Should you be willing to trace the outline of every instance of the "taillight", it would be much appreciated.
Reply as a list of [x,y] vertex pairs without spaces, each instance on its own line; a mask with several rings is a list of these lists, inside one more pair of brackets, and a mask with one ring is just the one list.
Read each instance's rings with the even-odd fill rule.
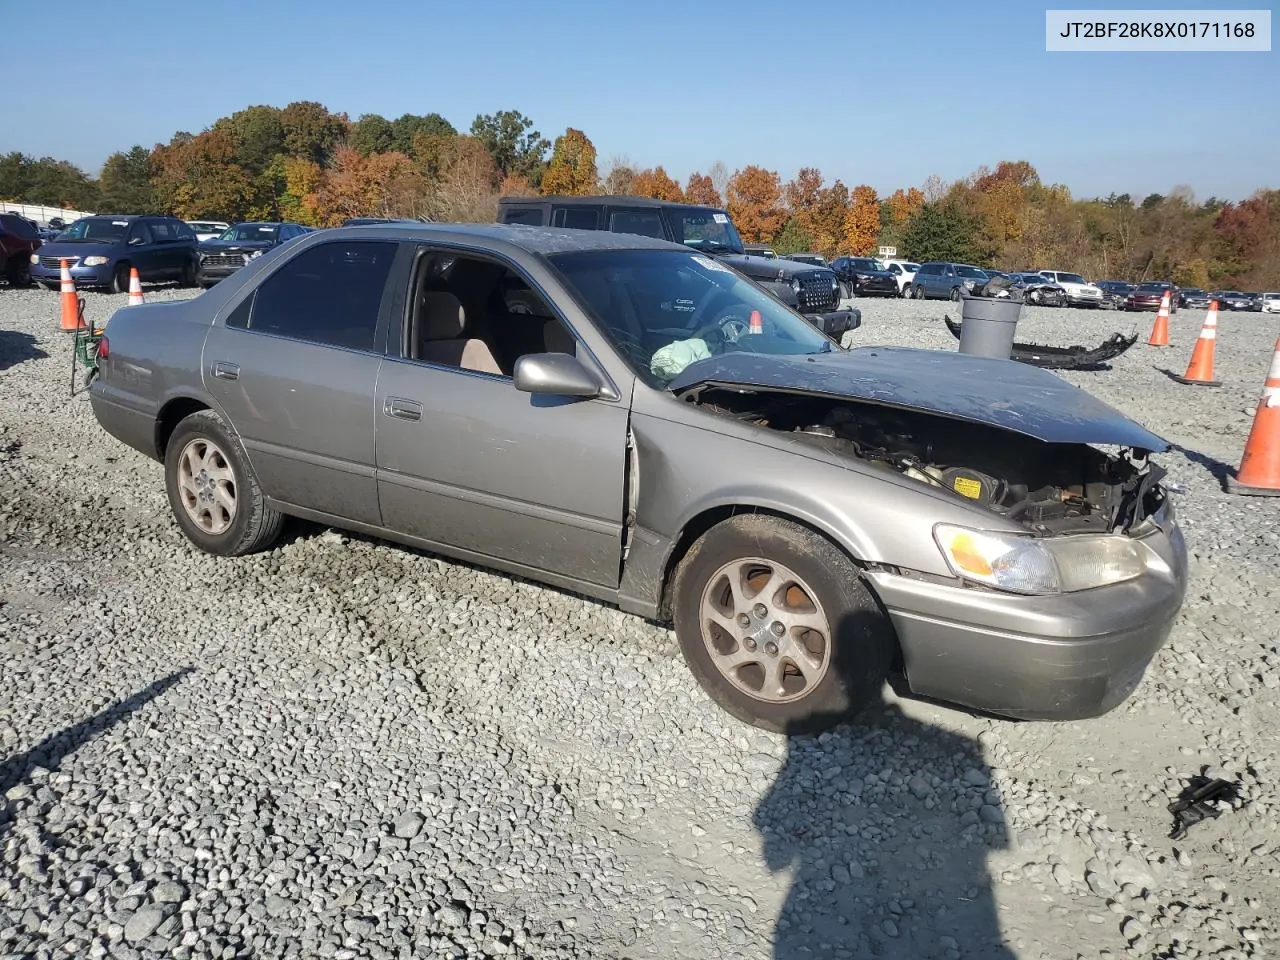
[[110,354],[110,348],[108,339],[104,334],[99,340],[97,345],[96,356],[98,361],[108,358]]

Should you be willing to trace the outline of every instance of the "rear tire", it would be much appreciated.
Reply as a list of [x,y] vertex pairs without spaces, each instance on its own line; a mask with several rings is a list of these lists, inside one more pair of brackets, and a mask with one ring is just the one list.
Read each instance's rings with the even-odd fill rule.
[[703,689],[728,713],[749,724],[780,733],[801,733],[831,727],[878,700],[896,646],[891,624],[849,558],[826,538],[792,521],[755,514],[739,514],[715,526],[695,542],[676,568],[674,584],[675,631],[687,664]]
[[239,556],[265,549],[278,540],[285,516],[268,506],[240,441],[218,414],[210,410],[203,410],[190,415],[179,423],[169,440],[165,456],[166,488],[171,509],[184,535],[202,551],[221,556]]
[[182,288],[189,288],[196,285],[198,269],[197,264],[193,260],[188,260],[184,265],[178,281],[178,286]]
[[919,300],[923,300],[925,297],[924,291],[922,286],[917,284],[913,286],[913,299]]

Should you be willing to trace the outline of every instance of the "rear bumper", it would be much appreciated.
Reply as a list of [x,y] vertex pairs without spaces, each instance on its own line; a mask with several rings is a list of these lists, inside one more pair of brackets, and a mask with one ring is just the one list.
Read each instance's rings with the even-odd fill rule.
[[856,309],[845,309],[826,313],[814,314],[804,314],[805,318],[819,330],[828,336],[837,339],[844,333],[857,329],[861,326],[862,319],[860,311]]
[[153,459],[159,459],[156,440],[156,423],[155,418],[113,398],[111,389],[99,378],[90,386],[90,402],[93,413],[100,426],[114,438]]
[[1174,527],[1169,535],[1159,530],[1142,540],[1158,559],[1143,576],[1123,584],[1054,597],[1021,597],[909,578],[879,571],[866,574],[888,611],[899,638],[908,684],[914,693],[1002,715],[1031,720],[1073,720],[1103,715],[1124,701],[1139,684],[1149,662],[1167,638],[1185,594],[1186,554],[1180,533]]

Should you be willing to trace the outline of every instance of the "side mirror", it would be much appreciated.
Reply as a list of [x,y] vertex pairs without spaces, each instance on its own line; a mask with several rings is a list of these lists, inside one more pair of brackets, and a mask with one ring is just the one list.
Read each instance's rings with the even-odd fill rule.
[[536,395],[550,395],[592,398],[600,395],[602,385],[597,376],[575,357],[568,354],[543,353],[524,355],[517,360],[513,373],[514,385],[517,390]]
[[144,245],[145,239],[139,236],[135,236],[128,241],[128,245],[132,246],[137,245]]

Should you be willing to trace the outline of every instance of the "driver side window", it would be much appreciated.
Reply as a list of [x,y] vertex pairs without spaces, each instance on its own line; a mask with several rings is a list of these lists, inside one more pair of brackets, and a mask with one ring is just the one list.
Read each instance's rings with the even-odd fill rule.
[[128,236],[128,244],[134,246],[151,244],[153,242],[151,232],[145,223],[140,222],[133,225]]
[[543,296],[522,276],[499,262],[442,251],[423,251],[416,266],[403,352],[409,359],[511,378],[517,359],[528,354],[555,353],[578,354],[578,342]]

